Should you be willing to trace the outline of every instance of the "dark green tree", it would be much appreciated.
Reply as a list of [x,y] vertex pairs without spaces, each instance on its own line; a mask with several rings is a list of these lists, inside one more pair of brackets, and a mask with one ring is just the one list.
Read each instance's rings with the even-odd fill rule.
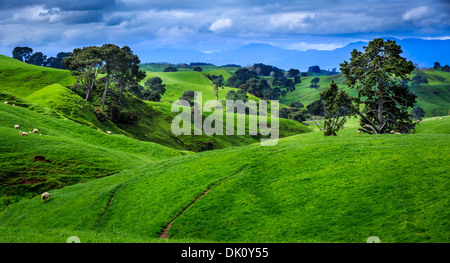
[[168,66],[170,67],[166,67],[163,72],[177,72],[178,70],[178,69],[172,66]]
[[118,103],[121,104],[123,96],[123,90],[127,88],[128,86],[137,85],[141,80],[145,78],[146,74],[145,72],[140,70],[140,66],[139,65],[140,61],[137,55],[133,54],[132,50],[127,46],[123,46],[120,51],[120,56],[118,53],[117,57],[120,61],[119,60],[120,65],[119,70],[114,76],[115,82],[119,89],[119,98]]
[[317,84],[320,82],[320,78],[318,77],[316,77],[312,79],[311,82],[310,88],[313,88],[318,89],[320,86]]
[[325,105],[326,109],[326,115],[325,115],[323,128],[325,137],[330,135],[337,136],[336,132],[343,128],[346,121],[346,114],[343,112],[346,110],[350,110],[352,107],[352,100],[346,92],[342,90],[338,92],[338,87],[334,81],[332,81],[329,88],[320,94],[320,98],[322,99]]
[[441,68],[441,66],[439,62],[435,62],[433,68],[436,70],[440,70]]
[[401,48],[395,41],[378,38],[369,42],[368,46],[364,47],[364,52],[353,50],[351,53],[350,63],[346,61],[341,64],[341,71],[345,77],[347,86],[358,90],[358,96],[355,101],[359,105],[363,105],[363,111],[354,110],[361,118],[361,131],[371,134],[389,133],[393,130],[403,133],[409,133],[415,126],[408,111],[408,107],[413,107],[417,96],[411,93],[404,82],[409,81],[408,76],[415,68],[412,62],[407,60],[400,55],[402,52]]
[[317,73],[321,73],[321,70],[319,66],[315,65],[316,66],[312,66],[308,68],[308,72]]
[[241,100],[245,102],[248,100],[248,96],[246,92],[243,90],[240,89],[236,91],[235,90],[231,90],[227,93],[226,98],[228,100],[235,100],[233,101]]
[[45,65],[47,58],[48,57],[41,52],[37,52],[35,53],[34,53],[25,61],[29,64],[38,65],[36,66],[41,66]]
[[425,118],[425,111],[419,106],[417,107],[415,107],[411,112],[412,118],[417,120],[421,121],[424,116]]
[[27,62],[30,57],[33,53],[33,49],[28,47],[15,47],[12,52],[13,56],[13,58],[17,59],[23,62]]
[[193,71],[201,72],[204,70],[202,68],[198,66],[194,66],[193,69]]
[[322,117],[326,115],[326,111],[324,102],[320,99],[315,101],[314,101],[310,104],[307,107],[307,112],[313,116],[320,116]]
[[288,77],[293,78],[299,75],[300,75],[300,71],[298,69],[294,69],[292,67],[288,72]]
[[219,93],[219,89],[221,88],[223,89],[224,84],[224,80],[222,75],[219,76],[213,80],[213,86],[214,92],[213,92],[216,97],[217,102],[218,101]]
[[102,65],[102,60],[100,54],[99,47],[92,46],[90,47],[78,48],[74,49],[72,53],[61,62],[65,67],[71,71],[72,75],[77,76],[77,82],[82,85],[85,91],[86,95],[85,99],[87,102],[91,94],[97,78],[99,70]]
[[165,86],[167,85],[163,84],[162,85],[162,81],[160,77],[154,77],[147,79],[147,80],[144,85],[149,91],[152,91],[152,93],[159,94],[159,99],[157,100],[152,100],[158,98],[158,96],[153,95],[155,94],[147,93],[152,95],[149,97],[153,99],[146,99],[148,100],[159,101],[161,97],[166,91]]
[[192,90],[188,90],[184,92],[180,98],[180,100],[186,100],[192,107],[194,104],[195,94],[193,93],[196,93]]

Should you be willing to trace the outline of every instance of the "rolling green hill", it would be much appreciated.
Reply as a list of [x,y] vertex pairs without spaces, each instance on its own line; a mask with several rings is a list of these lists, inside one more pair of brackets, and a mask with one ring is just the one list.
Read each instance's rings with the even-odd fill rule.
[[[68,120],[38,113],[22,107],[15,107],[1,102],[0,109],[0,133],[3,137],[0,141],[1,156],[0,169],[0,196],[7,202],[12,198],[30,197],[46,190],[60,188],[64,186],[113,174],[126,169],[130,169],[153,161],[188,153],[169,148],[150,142],[143,142],[118,134],[109,135],[103,131],[98,131]],[[38,133],[30,133],[26,136],[19,136],[19,130],[28,132],[38,128]],[[20,125],[20,129],[13,129],[16,124]]]
[[[186,240],[249,242],[364,242],[370,236],[377,235],[384,242],[446,242],[450,241],[448,215],[450,138],[449,117],[433,119],[416,134],[408,135],[387,135],[371,136],[345,130],[336,137],[325,137],[320,133],[309,133],[282,139],[276,147],[263,147],[255,145],[205,152],[153,162],[148,165],[82,184],[78,184],[54,191],[50,200],[43,205],[38,197],[11,205],[0,214],[2,240],[11,240],[11,233],[29,228],[34,230],[24,237],[25,241],[35,241],[39,234],[50,228],[53,233],[79,234],[91,241],[96,241],[92,236],[106,236],[96,240],[120,241],[144,240],[152,243],[168,223],[175,219],[169,232],[171,242],[182,242]],[[432,129],[443,126],[447,127],[438,134]],[[183,214],[177,215],[186,208]]]
[[[421,106],[425,111],[427,116],[438,116],[447,115],[450,108],[450,72],[434,71],[424,71],[425,77],[429,80],[428,84],[421,84],[417,87],[410,85],[410,90],[418,96],[416,106]],[[296,85],[296,89],[294,92],[290,92],[284,97],[280,97],[280,102],[287,105],[298,100],[305,105],[307,105],[316,100],[320,99],[320,93],[322,92],[330,86],[331,81],[335,81],[340,89],[343,89],[348,91],[350,95],[356,97],[357,93],[355,89],[349,89],[345,84],[345,80],[341,73],[336,75],[328,76],[320,76],[319,89],[310,89],[311,79],[316,76],[301,77],[302,83]],[[416,72],[409,77],[411,78],[415,76]]]
[[[256,136],[220,136],[216,137],[203,135],[199,136],[174,136],[171,131],[171,121],[177,114],[170,111],[171,102],[177,100],[185,90],[192,89],[198,92],[203,92],[203,102],[215,98],[212,92],[212,83],[204,74],[193,71],[182,72],[158,73],[148,72],[147,78],[141,82],[143,84],[148,77],[160,76],[166,85],[167,93],[163,97],[163,103],[145,102],[139,100],[130,94],[125,94],[122,105],[123,112],[136,114],[140,117],[138,123],[120,122],[113,123],[108,120],[100,122],[94,113],[95,107],[100,105],[101,90],[96,92],[100,95],[91,102],[87,102],[78,95],[66,87],[74,84],[75,80],[68,70],[59,70],[31,65],[19,61],[5,56],[0,56],[0,97],[11,103],[19,99],[28,107],[35,110],[52,112],[53,115],[61,115],[58,117],[66,118],[97,130],[110,131],[116,134],[121,134],[144,141],[149,141],[180,150],[201,151],[250,144],[259,142],[260,138]],[[290,120],[280,120],[280,136],[284,137],[310,131],[304,125]],[[230,88],[225,88],[220,91],[220,99],[225,99],[226,94]],[[229,76],[228,70],[218,69],[213,72],[224,74],[225,77]],[[42,107],[29,107],[32,103]]]
[[[68,71],[56,70],[28,65],[0,55],[0,172],[0,242],[65,242],[68,236],[79,236],[82,242],[365,242],[369,236],[378,236],[382,242],[450,242],[449,202],[450,138],[450,116],[424,119],[418,126],[416,134],[370,135],[357,133],[358,119],[351,118],[337,137],[326,137],[297,122],[280,118],[280,140],[275,147],[260,146],[260,136],[174,136],[170,130],[171,121],[177,113],[171,112],[171,101],[177,100],[185,90],[203,91],[203,101],[213,99],[211,82],[204,76],[210,72],[228,72],[221,69],[199,73],[191,71],[169,73],[149,72],[147,77],[160,76],[168,91],[159,102],[144,102],[129,94],[125,94],[121,108],[123,114],[137,113],[140,118],[135,122],[99,122],[94,112],[98,97],[89,103],[68,88],[75,81]],[[443,112],[449,106],[447,73],[425,71],[429,83],[413,89],[428,114]],[[342,75],[321,76],[320,90],[309,89],[310,77],[304,77],[296,91],[287,95],[283,102],[288,103],[298,99],[306,105],[318,98],[318,94],[334,79],[344,89]],[[47,190],[53,195],[46,203],[41,202],[39,194]],[[24,131],[39,129],[38,133],[20,136],[16,124]],[[219,93],[222,100],[230,88],[225,88]],[[159,238],[166,231],[170,239]]]
[[[213,90],[212,83],[204,74],[223,74],[226,79],[230,76],[229,73],[225,76],[226,71],[222,70],[216,70],[202,73],[193,71],[183,72],[147,72],[147,77],[140,82],[142,86],[149,77],[160,77],[166,86],[166,93],[162,96],[161,101],[171,103],[179,99],[186,90],[193,90],[197,92],[202,92],[203,103],[209,100],[216,100]],[[226,95],[230,90],[234,90],[233,88],[225,87],[219,90],[219,100],[225,100]],[[255,100],[260,100],[253,96],[249,96]]]

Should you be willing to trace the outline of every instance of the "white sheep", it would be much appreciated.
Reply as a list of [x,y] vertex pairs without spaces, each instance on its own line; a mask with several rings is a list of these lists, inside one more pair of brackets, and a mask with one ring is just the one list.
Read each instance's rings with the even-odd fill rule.
[[14,125],[14,129],[20,129],[20,125]]
[[39,136],[43,136],[43,134],[39,134]]
[[8,101],[3,102],[6,104],[8,104]]
[[51,195],[51,194],[47,192],[44,192],[41,196],[42,202],[43,202],[52,196]]
[[112,134],[112,132],[108,130],[107,132],[108,134]]
[[38,133],[38,129],[33,129],[32,133]]
[[396,132],[395,130],[391,130],[390,133],[393,134],[402,134],[400,132]]
[[19,135],[24,136],[28,136],[28,133],[24,132],[21,132],[20,130]]

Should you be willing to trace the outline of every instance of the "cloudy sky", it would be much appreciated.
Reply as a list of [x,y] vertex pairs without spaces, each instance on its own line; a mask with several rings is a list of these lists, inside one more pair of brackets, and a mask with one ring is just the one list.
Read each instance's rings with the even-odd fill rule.
[[11,56],[12,49],[16,46],[27,46],[51,56],[61,51],[70,51],[76,47],[114,43],[118,45],[128,45],[137,53],[158,48],[188,49],[206,52],[234,49],[250,43],[264,43],[283,48],[300,50],[315,49],[328,50],[343,46],[350,42],[386,36],[401,38],[413,37],[417,38],[450,39],[450,1],[442,0],[362,0],[358,1],[338,0],[321,0],[317,1],[305,0],[290,1],[242,0],[205,0],[201,1],[185,0],[181,1],[165,0],[72,0],[0,0],[0,53]]

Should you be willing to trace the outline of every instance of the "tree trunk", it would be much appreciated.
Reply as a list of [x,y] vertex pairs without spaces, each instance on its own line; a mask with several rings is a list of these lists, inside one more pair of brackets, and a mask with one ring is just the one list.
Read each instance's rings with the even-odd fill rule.
[[121,105],[122,103],[123,95],[122,91],[123,93],[123,85],[120,85],[119,93],[119,97],[118,104]]
[[103,111],[106,99],[107,91],[108,91],[109,81],[110,75],[108,72],[106,79],[106,81],[104,93],[102,98],[102,102],[101,109]]
[[384,102],[383,98],[379,98],[378,103],[378,112],[377,117],[379,133],[383,133],[384,125],[383,110]]

